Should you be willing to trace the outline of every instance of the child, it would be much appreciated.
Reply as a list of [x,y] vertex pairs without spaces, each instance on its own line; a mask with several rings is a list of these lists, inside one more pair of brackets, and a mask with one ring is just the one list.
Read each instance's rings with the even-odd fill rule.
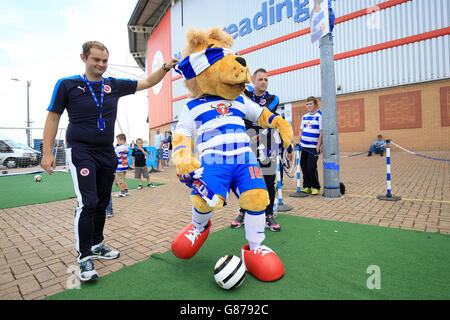
[[166,141],[164,141],[163,150],[163,154],[164,168],[168,168],[169,152],[169,143]]
[[116,186],[120,186],[121,192],[114,197],[118,197],[116,198],[124,197],[129,195],[125,178],[126,176],[126,172],[128,168],[128,146],[126,143],[126,138],[125,134],[121,133],[116,136],[117,142],[118,145],[114,148],[119,162],[116,170],[115,181]]
[[142,189],[142,179],[141,175],[147,179],[147,186],[153,188],[155,187],[150,181],[149,173],[146,164],[147,154],[146,150],[142,147],[143,145],[143,140],[139,137],[136,141],[137,147],[133,148],[132,152],[133,162],[134,166],[135,178],[138,179],[139,185],[137,188],[138,190]]

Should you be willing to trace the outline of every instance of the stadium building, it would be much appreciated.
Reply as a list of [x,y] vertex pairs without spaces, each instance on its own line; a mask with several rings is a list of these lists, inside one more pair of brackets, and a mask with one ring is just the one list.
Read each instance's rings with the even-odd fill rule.
[[[411,150],[450,150],[450,2],[445,0],[338,0],[332,2],[336,19],[333,34],[335,61],[337,104],[340,151],[366,151],[378,133],[390,138],[400,145]],[[149,73],[158,68],[173,55],[179,59],[185,44],[185,33],[189,27],[206,28],[221,26],[235,38],[234,49],[246,59],[251,71],[261,67],[269,71],[269,92],[278,95],[287,119],[291,121],[297,142],[301,117],[305,112],[304,101],[309,96],[321,97],[319,42],[312,43],[309,30],[309,0],[139,0],[128,24],[130,51],[140,67]],[[163,132],[172,129],[178,121],[182,107],[189,98],[189,94],[180,75],[173,72],[158,85],[149,89],[149,123],[152,134],[157,127]]]

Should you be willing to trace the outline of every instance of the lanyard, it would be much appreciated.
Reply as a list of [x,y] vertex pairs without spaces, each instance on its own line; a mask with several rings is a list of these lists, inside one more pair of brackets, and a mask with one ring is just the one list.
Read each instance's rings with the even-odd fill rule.
[[[261,107],[260,102],[263,101],[265,96],[266,96],[267,92],[267,90],[261,97],[258,103]],[[253,96],[253,100],[256,104],[256,96],[254,91],[252,92]]]
[[100,120],[102,117],[102,113],[104,94],[104,80],[102,76],[102,78],[101,85],[102,83],[101,90],[101,95],[100,104],[93,90],[89,81],[86,76],[87,75],[83,75],[84,80],[85,80],[90,91],[94,101],[99,111],[99,116]]

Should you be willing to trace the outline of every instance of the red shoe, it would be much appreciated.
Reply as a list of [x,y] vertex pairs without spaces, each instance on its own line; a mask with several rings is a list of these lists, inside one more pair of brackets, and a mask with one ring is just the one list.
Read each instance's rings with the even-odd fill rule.
[[174,237],[171,248],[175,256],[181,259],[187,259],[191,258],[196,254],[203,244],[207,238],[209,234],[211,226],[211,221],[209,221],[208,226],[204,231],[200,232],[195,228],[192,222],[187,225],[183,230]]
[[243,246],[241,250],[241,259],[244,261],[247,271],[259,280],[267,282],[275,281],[280,279],[284,274],[284,268],[282,263],[278,256],[269,248],[263,245],[259,246],[254,250],[250,250],[250,246],[248,245]]

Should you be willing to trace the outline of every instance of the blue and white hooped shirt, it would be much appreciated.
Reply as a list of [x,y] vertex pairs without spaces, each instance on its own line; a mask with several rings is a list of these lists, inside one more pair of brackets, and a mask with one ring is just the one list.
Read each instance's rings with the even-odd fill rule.
[[115,147],[115,152],[117,156],[118,161],[118,165],[116,170],[117,172],[124,171],[128,170],[128,154],[129,150],[128,145],[124,144]]
[[303,116],[300,128],[302,131],[302,135],[300,143],[301,147],[310,148],[316,148],[320,134],[320,130],[322,130],[322,111],[318,110],[315,114],[308,113]]
[[184,105],[180,119],[176,127],[175,132],[188,137],[193,137],[196,131],[197,137],[196,145],[201,157],[211,154],[218,155],[226,157],[239,155],[247,152],[252,153],[250,145],[250,140],[246,132],[244,118],[253,122],[258,120],[263,110],[260,106],[241,94],[236,100],[226,100],[217,96],[206,96],[189,101]]

